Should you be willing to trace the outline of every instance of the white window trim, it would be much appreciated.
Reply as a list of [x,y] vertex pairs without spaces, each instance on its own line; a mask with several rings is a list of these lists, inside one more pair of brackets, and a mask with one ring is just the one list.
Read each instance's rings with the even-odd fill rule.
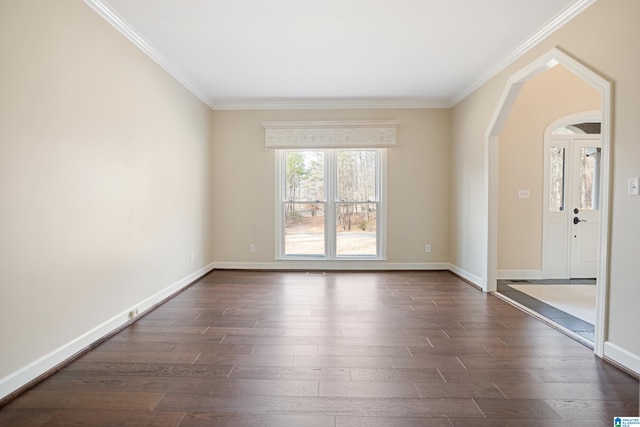
[[[279,150],[275,153],[275,240],[275,260],[287,260],[350,261],[359,260],[366,261],[387,259],[387,150],[383,148],[362,147],[361,149],[377,149],[376,175],[379,198],[376,216],[376,235],[377,255],[336,255],[336,234],[332,227],[335,227],[335,200],[329,201],[329,195],[326,196],[325,223],[325,255],[288,255],[284,254],[285,246],[283,199],[285,180],[284,155],[287,151],[300,150],[295,148]],[[330,194],[335,194],[335,169],[336,162],[325,157],[325,182],[327,187],[332,189]],[[329,156],[335,158],[337,149],[322,149]],[[350,149],[353,147],[344,147],[341,149]]]

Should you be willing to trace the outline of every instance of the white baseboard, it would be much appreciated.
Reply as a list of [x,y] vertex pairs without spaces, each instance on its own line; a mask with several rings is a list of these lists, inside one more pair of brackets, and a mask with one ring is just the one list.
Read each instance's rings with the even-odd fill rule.
[[480,288],[484,287],[482,278],[450,263],[391,263],[384,261],[331,261],[297,260],[293,261],[285,260],[277,260],[272,262],[252,263],[238,262],[218,262],[214,263],[214,269],[240,269],[263,270],[323,270],[327,271],[334,270],[375,270],[379,271],[384,270],[402,270],[406,271],[413,270],[443,270],[452,272],[456,274]]
[[257,262],[253,263],[241,262],[216,262],[213,264],[215,269],[236,269],[259,270],[324,270],[328,271],[333,270],[374,270],[378,271],[385,270],[450,270],[450,263],[390,263],[386,261],[375,260],[369,261],[363,260],[351,261],[347,260],[339,261],[330,261],[324,260],[320,261],[310,260],[276,260],[271,262]]
[[176,282],[159,292],[147,298],[135,305],[114,316],[110,319],[88,331],[80,336],[10,374],[0,380],[0,400],[28,384],[47,372],[63,363],[98,341],[124,325],[130,321],[129,312],[136,311],[142,313],[185,287],[202,276],[213,270],[213,262]]
[[484,286],[484,280],[479,276],[473,274],[453,264],[449,264],[448,270],[458,275],[468,281],[481,288],[485,287]]
[[621,347],[608,341],[604,342],[604,358],[609,359],[614,362],[621,365],[634,373],[638,377],[640,377],[640,355],[636,355]]
[[497,279],[510,280],[539,280],[543,279],[542,270],[497,270]]

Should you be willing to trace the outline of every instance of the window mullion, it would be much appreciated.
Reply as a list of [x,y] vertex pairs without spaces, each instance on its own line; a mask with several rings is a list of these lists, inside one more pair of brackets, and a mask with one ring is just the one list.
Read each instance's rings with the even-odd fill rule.
[[327,258],[331,259],[335,259],[336,255],[336,200],[337,188],[336,179],[337,173],[336,150],[329,149],[325,151],[325,174],[326,189],[325,196],[326,200],[325,223],[325,232],[326,254]]
[[284,255],[285,249],[285,239],[284,232],[285,234],[284,217],[284,192],[285,194],[284,186],[285,174],[284,161],[285,151],[278,151],[274,157],[275,161],[276,175],[276,187],[277,187],[275,204],[276,208],[276,235],[274,252],[276,258],[280,258]]
[[382,149],[378,149],[376,157],[376,188],[377,204],[376,231],[377,257],[386,259],[386,235],[387,231],[386,226],[387,222],[386,218],[387,212],[387,150]]

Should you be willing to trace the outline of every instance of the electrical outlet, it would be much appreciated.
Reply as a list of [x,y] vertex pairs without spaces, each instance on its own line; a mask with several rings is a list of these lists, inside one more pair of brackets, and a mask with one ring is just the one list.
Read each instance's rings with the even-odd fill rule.
[[430,253],[431,251],[431,245],[429,244],[425,244],[425,253]]
[[190,254],[190,262],[193,263],[195,258],[195,256],[194,251],[191,251]]
[[256,248],[255,244],[250,244],[249,247],[249,251],[250,253],[254,253],[256,252]]

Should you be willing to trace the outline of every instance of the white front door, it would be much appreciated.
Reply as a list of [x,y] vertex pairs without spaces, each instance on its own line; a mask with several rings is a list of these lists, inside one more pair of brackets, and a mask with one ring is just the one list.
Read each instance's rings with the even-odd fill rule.
[[544,183],[545,193],[543,207],[543,262],[542,274],[544,279],[595,278],[597,273],[599,225],[600,219],[600,169],[601,139],[599,134],[558,134],[545,137],[545,176]]
[[598,242],[600,218],[600,192],[599,181],[600,175],[601,141],[599,136],[596,138],[574,138],[571,146],[572,162],[570,218],[570,269],[569,274],[570,278],[595,278],[597,268]]

